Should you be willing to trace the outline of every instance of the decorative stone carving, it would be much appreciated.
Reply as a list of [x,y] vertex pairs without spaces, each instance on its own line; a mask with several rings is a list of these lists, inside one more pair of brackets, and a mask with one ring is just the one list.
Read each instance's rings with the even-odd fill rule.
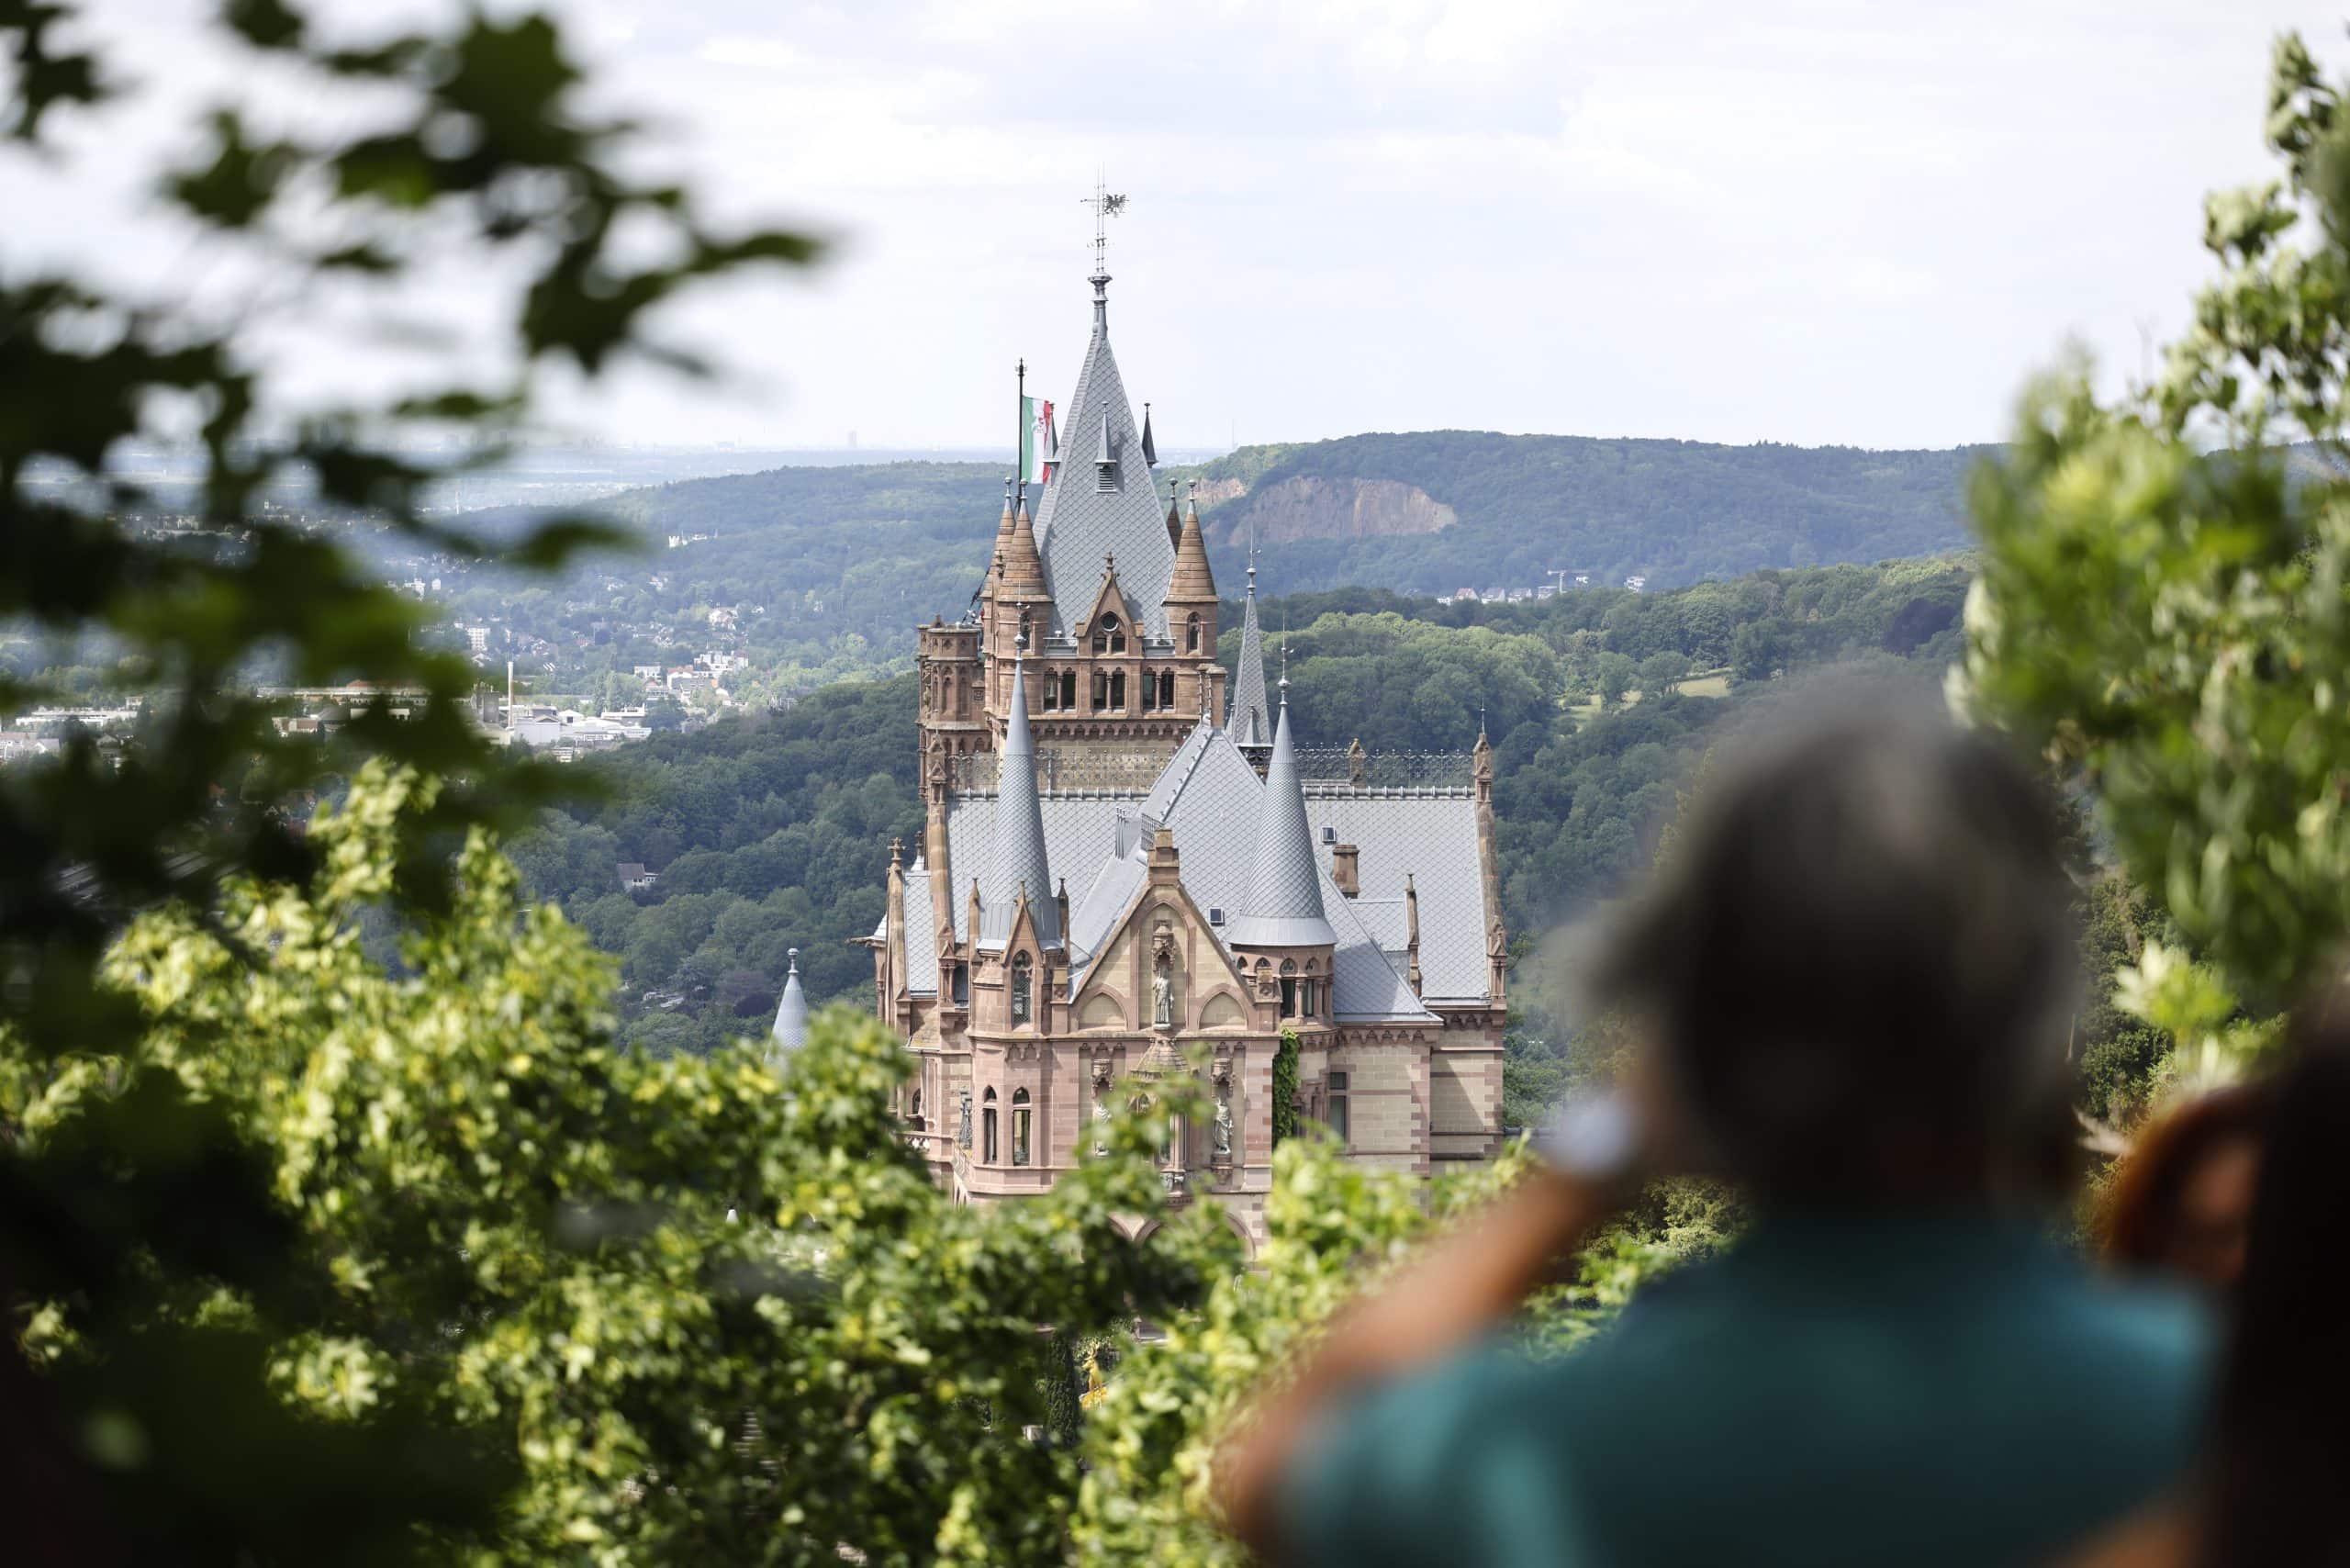
[[967,1089],[959,1093],[959,1114],[957,1141],[959,1147],[968,1150],[973,1144],[973,1114],[972,1096]]

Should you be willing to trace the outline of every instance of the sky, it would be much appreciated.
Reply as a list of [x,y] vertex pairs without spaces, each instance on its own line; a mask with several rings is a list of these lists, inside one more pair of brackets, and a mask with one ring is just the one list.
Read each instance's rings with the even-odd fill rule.
[[[1981,0],[1977,4],[1425,0],[550,0],[599,75],[598,104],[632,109],[654,126],[650,162],[683,174],[729,219],[808,226],[834,242],[820,271],[724,284],[664,323],[730,365],[722,384],[697,388],[647,367],[555,397],[571,427],[623,442],[871,447],[1008,447],[1014,427],[1013,362],[1025,355],[1033,391],[1066,398],[1086,341],[1096,171],[1131,201],[1110,224],[1111,329],[1130,395],[1151,401],[1161,446],[1188,449],[1430,428],[1892,447],[1998,440],[2026,375],[2078,341],[2117,381],[2180,325],[2210,265],[2199,244],[2203,195],[2273,174],[2259,140],[2271,39],[2297,27],[2333,67],[2350,66],[2338,10],[2282,0]],[[251,66],[202,42],[199,0],[92,0],[96,24],[158,90],[131,129],[65,136],[66,161],[37,174],[0,169],[0,265],[89,256],[134,290],[199,291],[269,320],[269,285],[159,229],[138,165],[209,101],[257,90]],[[286,343],[314,386],[393,375],[397,353]],[[487,280],[436,279],[429,314],[455,338],[487,307]],[[325,0],[317,9],[357,28],[433,0]]]

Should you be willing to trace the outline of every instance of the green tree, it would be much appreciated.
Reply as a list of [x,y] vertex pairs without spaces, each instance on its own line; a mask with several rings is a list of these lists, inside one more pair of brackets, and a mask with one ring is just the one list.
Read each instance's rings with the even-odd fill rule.
[[[156,1312],[206,1332],[262,1329],[272,1350],[261,1375],[327,1439],[379,1423],[387,1407],[443,1422],[449,1463],[469,1457],[499,1483],[494,1515],[442,1524],[406,1544],[438,1560],[632,1562],[1057,1562],[1064,1559],[1080,1475],[1077,1451],[1021,1436],[1054,1420],[1058,1378],[1041,1373],[1038,1324],[1080,1338],[1110,1335],[1137,1314],[1171,1322],[1238,1266],[1236,1241],[1208,1206],[1170,1214],[1149,1157],[1158,1131],[1131,1117],[1113,1129],[1113,1158],[1091,1160],[1034,1202],[971,1209],[936,1187],[890,1106],[909,1058],[876,1023],[836,1009],[822,1015],[806,1048],[780,1070],[744,1047],[658,1060],[611,1048],[609,963],[552,907],[522,904],[514,870],[476,829],[459,857],[453,904],[411,930],[397,973],[369,958],[353,935],[356,913],[394,887],[403,817],[431,811],[436,787],[374,765],[316,829],[322,866],[305,886],[232,881],[210,922],[175,907],[137,920],[108,958],[107,976],[136,999],[145,1025],[128,1049],[46,1079],[14,1064],[0,1108],[37,1153],[63,1147],[155,1080],[169,1081],[230,1115],[261,1161],[276,1214],[321,1279],[319,1299],[287,1303],[187,1270]],[[85,1337],[84,1313],[61,1305],[36,1319],[34,1343],[68,1378],[122,1341]],[[199,1442],[209,1423],[193,1412],[162,1436]],[[1165,1099],[1202,1114],[1204,1097],[1172,1084]],[[159,1548],[185,1518],[154,1518]]]
[[1640,661],[1638,671],[1639,685],[1644,698],[1663,696],[1673,691],[1689,673],[1691,661],[1688,655],[1676,650],[1662,650]]
[[1631,658],[1624,654],[1609,651],[1597,656],[1595,670],[1595,689],[1603,708],[1615,708],[1622,703],[1636,677],[1636,667]]
[[2350,655],[2350,482],[2344,479],[2344,354],[2350,330],[2350,118],[2298,37],[2277,45],[2266,133],[2284,176],[2269,185],[2211,196],[2203,238],[2220,270],[2156,381],[2107,405],[2094,395],[2086,364],[2071,361],[2031,388],[2007,461],[1979,465],[1969,496],[1983,546],[1982,576],[1967,610],[1966,700],[2052,756],[2094,792],[2101,820],[2132,880],[2157,898],[2190,948],[2217,966],[2202,981],[2182,977],[2175,948],[2151,946],[2133,991],[2165,1024],[2224,1047],[2209,998],[2232,991],[2263,1012],[2283,1003],[2350,928],[2350,820],[2342,793],[2350,751],[2340,716]]
[[[267,1182],[262,1129],[196,1092],[178,1063],[233,1054],[250,1021],[234,1011],[185,1022],[170,1070],[133,1072],[53,1137],[22,1120],[126,1054],[145,1022],[122,973],[99,967],[128,915],[168,902],[231,936],[215,890],[223,873],[245,870],[289,886],[327,869],[285,802],[322,771],[316,745],[281,737],[244,685],[267,669],[318,686],[361,680],[429,694],[408,721],[364,706],[322,761],[336,773],[386,756],[446,780],[391,823],[405,839],[379,902],[430,916],[457,897],[451,851],[470,829],[551,798],[554,770],[501,765],[463,714],[474,672],[420,640],[421,610],[330,534],[306,529],[276,498],[307,487],[321,517],[363,518],[422,550],[534,570],[611,533],[588,519],[550,518],[493,543],[436,521],[425,505],[439,472],[405,454],[454,436],[482,464],[532,423],[534,388],[548,373],[589,378],[634,355],[693,369],[693,357],[651,335],[651,312],[699,280],[755,263],[807,262],[814,242],[786,230],[718,231],[688,192],[647,177],[634,127],[586,110],[581,74],[543,16],[464,12],[330,38],[290,0],[233,0],[220,8],[221,39],[258,74],[308,84],[316,112],[251,116],[228,100],[176,143],[188,156],[155,182],[172,216],[275,291],[281,321],[348,337],[353,321],[396,312],[403,277],[464,260],[497,295],[473,364],[485,375],[305,411],[229,327],[62,272],[7,271],[0,285],[0,612],[65,644],[98,644],[154,717],[118,760],[84,737],[51,764],[0,773],[1,1065],[13,1096],[0,1136],[0,1303],[13,1325],[64,1323],[78,1351],[37,1385],[13,1350],[0,1363],[0,1412],[12,1451],[50,1455],[56,1468],[24,1548],[53,1560],[331,1562],[398,1558],[421,1539],[406,1524],[477,1525],[502,1484],[436,1406],[393,1384],[370,1419],[328,1430],[266,1390],[258,1372],[301,1363],[332,1329],[333,1260],[306,1245]],[[68,3],[0,4],[0,54],[10,62],[0,151],[21,159],[63,158],[48,131],[71,119],[87,146],[133,95]],[[188,494],[158,497],[109,465],[129,442],[193,444],[202,464]],[[0,681],[10,711],[46,695],[20,675]],[[223,1293],[210,1316],[186,1310],[205,1285]],[[165,510],[181,524],[169,533],[142,526]]]

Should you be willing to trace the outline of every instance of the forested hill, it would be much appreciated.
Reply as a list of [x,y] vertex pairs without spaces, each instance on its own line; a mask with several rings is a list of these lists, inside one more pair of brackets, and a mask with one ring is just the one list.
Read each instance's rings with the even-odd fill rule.
[[[1506,913],[1516,933],[1530,936],[1647,864],[1653,831],[1674,805],[1676,786],[1725,718],[1818,665],[1868,661],[1914,675],[1926,700],[1956,649],[1967,565],[1949,558],[1762,573],[1662,594],[1598,589],[1508,605],[1445,605],[1361,588],[1272,599],[1267,615],[1290,626],[1291,710],[1308,743],[1389,749],[1466,749],[1483,715],[1496,747],[1496,799]],[[812,693],[788,712],[731,715],[695,734],[669,734],[578,766],[607,789],[601,801],[548,813],[543,829],[513,846],[527,879],[542,896],[557,899],[622,964],[627,1035],[651,1049],[704,1049],[731,1034],[765,1028],[789,946],[797,946],[812,999],[855,996],[870,981],[869,955],[847,945],[878,922],[890,840],[920,841],[912,678],[841,683]],[[623,891],[615,868],[640,861],[660,873],[651,890]],[[1238,651],[1237,633],[1219,650],[1229,666]]]
[[1651,588],[1776,567],[1925,555],[1964,544],[1959,490],[1969,465],[1991,448],[1889,451],[1446,431],[1363,435],[1296,446],[1248,448],[1199,468],[1213,557],[1221,582],[1254,538],[1259,548],[1260,579],[1292,591],[1360,583],[1420,593],[1530,586],[1556,569],[1590,573],[1596,583],[1645,575]]
[[[1237,599],[1249,539],[1261,545],[1259,585],[1270,595],[1355,586],[1428,596],[1466,588],[1532,590],[1557,568],[1588,572],[1596,585],[1643,574],[1653,589],[1761,569],[1921,556],[1964,543],[1955,508],[1972,450],[1883,452],[1432,431],[1243,450],[1199,468],[1160,469],[1161,485],[1197,477],[1219,586]],[[906,668],[917,622],[960,615],[979,584],[1002,504],[1002,470],[987,464],[912,462],[855,467],[801,467],[688,481],[627,492],[601,505],[649,542],[643,555],[584,560],[561,583],[452,580],[443,595],[460,620],[503,621],[559,650],[562,689],[598,690],[603,677],[700,644],[712,606],[747,606],[740,634],[757,695],[786,695],[847,677]]]

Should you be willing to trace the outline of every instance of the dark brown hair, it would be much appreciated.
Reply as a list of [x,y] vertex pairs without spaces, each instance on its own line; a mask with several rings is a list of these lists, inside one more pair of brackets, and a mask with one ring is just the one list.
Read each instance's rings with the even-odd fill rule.
[[2218,1568],[2295,1568],[2350,1562],[2350,1514],[2340,1506],[2340,1482],[2350,1463],[2344,1416],[2350,1404],[2350,989],[2339,979],[2294,1015],[2288,1037],[2288,1064],[2275,1081],[2246,1251],[2212,1422],[2201,1524],[2200,1561]]
[[2127,1268],[2153,1269],[2162,1266],[2176,1251],[2181,1197],[2191,1176],[2216,1149],[2233,1139],[2261,1137],[2271,1097],[2266,1081],[2254,1081],[2216,1090],[2183,1103],[2149,1122],[2114,1171],[2099,1212],[2100,1251],[2108,1261]]

